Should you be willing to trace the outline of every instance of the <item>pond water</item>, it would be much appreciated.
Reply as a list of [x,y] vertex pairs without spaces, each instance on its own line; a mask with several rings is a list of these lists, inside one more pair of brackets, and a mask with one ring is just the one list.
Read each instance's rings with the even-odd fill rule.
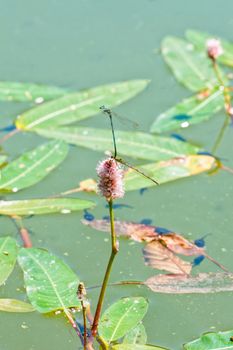
[[[158,51],[162,38],[170,34],[182,36],[186,29],[191,28],[202,30],[232,39],[232,1],[197,0],[193,2],[182,0],[171,1],[157,0],[124,0],[112,1],[106,0],[30,1],[9,0],[1,3],[0,24],[0,80],[35,82],[63,86],[74,90],[124,80],[139,78],[152,79],[149,87],[141,94],[116,109],[119,113],[137,121],[143,131],[147,131],[158,114],[190,93],[176,82],[165,65]],[[201,175],[147,190],[142,197],[138,191],[128,193],[122,202],[133,207],[116,210],[116,216],[121,220],[139,221],[144,218],[151,218],[155,225],[173,229],[195,239],[209,233],[207,244],[208,253],[232,270],[233,255],[232,236],[233,217],[232,212],[233,179],[231,174],[221,171],[214,175]],[[150,300],[149,311],[144,320],[148,335],[148,342],[176,350],[181,349],[183,343],[199,336],[202,332],[232,329],[232,293],[182,296],[155,294],[143,287],[129,286],[109,287],[106,299],[105,306],[123,296],[142,295]],[[109,254],[109,243],[107,234],[91,230],[80,223],[82,212],[68,215],[49,215],[24,219],[25,226],[29,228],[34,246],[47,248],[65,260],[88,286],[100,284]],[[62,317],[53,318],[36,313],[26,314],[16,314],[0,313],[0,350],[37,350],[42,349],[73,350],[78,348],[78,339]],[[70,147],[69,155],[59,168],[37,185],[13,195],[7,195],[7,199],[35,198],[58,193],[74,187],[83,179],[95,176],[96,164],[103,154],[76,147]],[[119,252],[110,281],[129,280],[143,280],[155,274],[154,270],[144,265],[141,252],[142,245],[121,240]],[[220,113],[208,122],[185,130],[181,133],[190,140],[210,151],[224,116]],[[5,143],[6,151],[14,158],[46,140],[32,133],[24,133],[16,136]],[[7,283],[0,291],[0,296],[20,298],[24,295],[22,275],[18,267],[10,277]],[[25,104],[1,103],[0,127],[9,125],[17,114],[29,106]],[[233,129],[228,129],[217,154],[226,160],[226,166],[232,166]],[[107,214],[104,200],[83,194],[78,197],[96,200],[99,204],[92,212],[98,219]],[[1,232],[17,237],[16,227],[9,219],[1,217]],[[108,127],[106,120],[100,115],[80,123],[88,126]],[[205,260],[196,271],[216,271],[216,267]],[[96,302],[99,290],[92,290],[89,295],[92,305]],[[127,129],[126,125],[117,127]]]

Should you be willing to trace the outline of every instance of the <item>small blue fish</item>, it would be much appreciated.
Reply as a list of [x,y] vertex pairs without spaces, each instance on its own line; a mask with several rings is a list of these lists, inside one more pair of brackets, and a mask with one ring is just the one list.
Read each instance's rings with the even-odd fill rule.
[[110,216],[103,216],[102,219],[108,221],[110,221]]
[[145,194],[143,193],[149,189],[147,188],[142,188],[139,190],[139,194],[141,195]]
[[192,263],[193,267],[200,265],[205,258],[205,256],[203,255],[199,255],[201,256],[198,256],[194,259]]
[[155,227],[155,230],[153,230],[157,233],[163,235],[161,234],[166,234],[171,233],[171,231],[165,228],[159,227]]
[[[78,327],[82,335],[83,337],[84,335],[84,327],[76,318],[75,320],[76,324]],[[87,336],[90,337],[91,335],[91,330],[87,328]]]
[[172,137],[180,141],[185,142],[187,141],[184,137],[179,134],[174,133],[170,135]]
[[203,248],[201,247],[205,247],[205,238],[209,235],[211,234],[209,233],[204,236],[198,239],[194,240],[194,244],[198,247]]
[[210,152],[206,151],[200,151],[196,153],[199,155],[205,155],[212,156],[213,158],[213,156]]
[[191,119],[192,117],[188,115],[184,114],[181,114],[173,116],[173,119],[180,121],[186,121]]
[[94,215],[89,212],[85,209],[84,212],[84,219],[86,219],[88,221],[93,221],[95,219]]
[[[113,209],[129,208],[131,208],[132,210],[133,207],[129,205],[125,204],[117,203],[119,204],[116,203],[112,205]],[[108,204],[104,206],[107,208],[110,206]]]
[[152,225],[152,220],[147,218],[143,219],[140,221],[140,224],[148,225]]
[[10,125],[0,129],[1,132],[8,132],[12,131],[16,129],[16,126],[12,124],[13,125]]

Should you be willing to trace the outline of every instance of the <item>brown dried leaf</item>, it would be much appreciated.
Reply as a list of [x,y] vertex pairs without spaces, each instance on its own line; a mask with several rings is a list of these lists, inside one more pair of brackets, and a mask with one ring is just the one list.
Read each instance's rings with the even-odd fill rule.
[[167,293],[177,294],[200,293],[207,293],[226,292],[233,291],[233,273],[221,273],[201,273],[195,276],[179,275],[157,275],[150,278],[144,283],[147,286],[154,292]]
[[159,239],[164,242],[165,245],[168,249],[177,254],[181,254],[187,256],[204,255],[205,253],[205,249],[197,247],[195,244],[189,241],[180,235],[179,235],[175,233],[170,233],[172,234],[161,235],[160,234]]
[[154,241],[146,245],[146,246],[143,250],[144,260],[145,258],[145,264],[154,268],[162,270],[168,271],[174,274],[190,274],[192,267],[191,263],[187,262],[176,256],[166,247],[162,241],[158,240],[154,240]]
[[[155,231],[154,232],[155,228],[156,227],[147,225],[121,221],[115,221],[115,229],[117,236],[121,236],[125,237],[130,238],[138,242],[149,242],[153,241],[156,237],[157,235]],[[94,220],[90,221],[86,220],[82,220],[83,224],[91,227],[99,231],[110,232],[110,222],[106,220]]]

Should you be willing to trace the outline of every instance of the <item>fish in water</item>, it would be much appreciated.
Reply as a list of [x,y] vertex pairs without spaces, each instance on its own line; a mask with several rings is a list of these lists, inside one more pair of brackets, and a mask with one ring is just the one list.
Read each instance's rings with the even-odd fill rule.
[[173,116],[173,119],[180,121],[186,121],[191,119],[192,117],[188,115],[184,114],[181,114]]
[[146,188],[143,188],[139,189],[139,194],[141,195],[145,194],[143,193],[149,189],[145,187]]
[[180,141],[185,142],[187,141],[184,137],[179,134],[174,133],[170,135],[172,137]]
[[206,234],[206,235],[198,239],[194,240],[194,244],[198,247],[203,248],[201,247],[205,247],[205,238],[210,234]]
[[205,256],[204,255],[200,255],[195,258],[194,259],[192,263],[193,267],[200,265],[205,258]]
[[146,218],[144,220],[143,218],[140,222],[140,224],[147,225],[152,225],[152,219]]
[[89,212],[85,209],[84,212],[84,219],[86,219],[88,221],[93,221],[95,219],[94,215]]
[[10,125],[0,129],[1,132],[8,132],[12,131],[16,129],[16,126],[12,124],[13,125]]
[[155,232],[160,235],[167,234],[171,233],[172,231],[165,228],[156,226],[155,228]]

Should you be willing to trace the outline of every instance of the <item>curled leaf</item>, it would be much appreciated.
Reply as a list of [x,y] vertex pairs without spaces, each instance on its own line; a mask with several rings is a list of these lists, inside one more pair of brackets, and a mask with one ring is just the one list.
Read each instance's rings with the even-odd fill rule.
[[183,260],[177,256],[171,251],[159,240],[156,240],[152,242],[147,244],[143,251],[144,258],[145,260],[145,264],[151,267],[162,270],[168,271],[174,274],[182,274],[189,275],[191,271],[192,267],[191,263]]

